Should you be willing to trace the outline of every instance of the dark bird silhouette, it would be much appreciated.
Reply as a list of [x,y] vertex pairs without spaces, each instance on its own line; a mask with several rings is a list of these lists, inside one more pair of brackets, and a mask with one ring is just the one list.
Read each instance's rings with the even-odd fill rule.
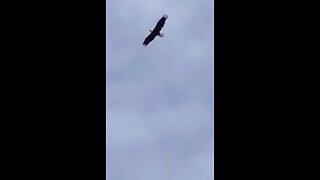
[[164,34],[160,32],[164,25],[166,20],[168,17],[169,16],[165,14],[157,23],[154,29],[152,30],[148,30],[151,32],[145,39],[143,43],[144,46],[146,46],[157,36],[159,36],[163,38],[164,36]]

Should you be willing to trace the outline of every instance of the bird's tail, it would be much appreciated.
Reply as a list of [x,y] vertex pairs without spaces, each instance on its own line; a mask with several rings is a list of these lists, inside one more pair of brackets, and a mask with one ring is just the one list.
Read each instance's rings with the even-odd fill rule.
[[164,37],[164,33],[160,33],[159,37],[160,36],[162,39]]

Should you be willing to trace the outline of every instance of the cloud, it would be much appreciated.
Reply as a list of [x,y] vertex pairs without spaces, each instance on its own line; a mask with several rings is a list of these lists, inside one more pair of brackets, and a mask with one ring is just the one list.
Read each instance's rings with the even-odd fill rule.
[[[107,103],[107,116],[108,180],[149,179],[159,180],[168,179],[182,180],[201,179],[212,179],[213,139],[213,65],[212,2],[208,0],[197,1],[193,0],[182,1],[156,0],[149,1],[135,0],[107,0],[107,7]],[[170,15],[163,30],[166,36],[162,39],[157,38],[146,47],[142,46],[142,42],[148,34],[148,29],[153,28],[155,24],[164,13]]]

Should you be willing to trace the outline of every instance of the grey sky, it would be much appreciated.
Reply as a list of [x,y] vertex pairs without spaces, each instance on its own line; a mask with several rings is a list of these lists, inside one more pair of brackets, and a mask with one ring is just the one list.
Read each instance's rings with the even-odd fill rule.
[[[107,0],[107,180],[130,180],[134,179],[145,180],[213,180],[213,170],[213,0]],[[142,44],[143,40],[149,33],[148,29],[152,29],[163,14],[168,14],[168,18],[162,32],[165,34],[164,38],[156,37],[146,48]]]

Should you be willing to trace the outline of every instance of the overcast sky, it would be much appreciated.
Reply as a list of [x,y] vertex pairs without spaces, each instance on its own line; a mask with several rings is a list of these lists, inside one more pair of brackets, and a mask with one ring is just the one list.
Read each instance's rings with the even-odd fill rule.
[[[107,0],[107,180],[213,180],[213,175],[213,0]],[[165,35],[164,38],[156,37],[146,48],[142,44],[150,29],[153,29],[157,22],[165,13],[169,16],[162,31]]]

